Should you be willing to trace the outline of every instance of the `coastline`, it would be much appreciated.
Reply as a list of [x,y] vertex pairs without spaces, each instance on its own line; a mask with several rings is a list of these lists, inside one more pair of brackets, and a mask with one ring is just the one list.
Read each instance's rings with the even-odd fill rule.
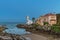
[[[17,39],[15,40],[20,39],[18,40],[23,39],[36,40],[49,40],[54,39],[52,40],[58,39],[60,39],[55,37],[57,36],[53,35],[53,36],[48,33],[40,31],[41,30],[38,31],[30,29],[28,29],[30,28],[26,26],[26,28],[24,28],[24,26],[21,28],[25,29],[26,29],[27,32],[31,32],[31,34],[27,34],[21,35],[13,34],[5,33],[1,33],[4,35],[0,35],[0,39],[1,37],[7,38],[7,36],[9,40],[9,38],[12,39]],[[20,25],[19,27],[21,27]],[[4,38],[2,38],[2,39],[3,39]]]
[[[59,40],[60,39],[60,35],[57,35],[51,34],[48,32],[41,30],[34,30],[30,29],[30,26],[29,28],[26,24],[26,26],[24,25],[20,26],[22,25],[18,25],[18,28],[23,28],[27,30],[25,31],[28,31],[32,33],[33,34],[27,35],[27,36],[35,40],[35,38],[38,40],[40,39],[41,40],[42,37],[42,40],[46,40],[44,39],[49,40]],[[25,34],[25,36],[26,36],[26,35]],[[36,37],[36,35],[37,35],[37,36]]]
[[54,36],[44,33],[42,33],[37,31],[33,31],[29,30],[31,31],[27,30],[32,33],[30,34],[22,35],[25,37],[31,38],[31,40],[60,40],[60,38],[57,38],[56,35],[52,35]]
[[20,37],[22,36],[13,34],[5,33],[2,32],[0,35],[0,40],[18,40],[19,39],[20,40],[22,38]]
[[45,40],[49,39],[45,37],[37,34],[31,33],[33,34],[24,35],[22,36],[30,38],[32,40]]
[[16,40],[14,39],[19,40],[17,39],[21,40],[23,39],[36,40],[52,40],[50,39],[56,40],[50,36],[47,36],[47,37],[40,33],[38,34],[34,32],[31,32],[31,34],[19,35],[6,33],[2,33],[2,35],[0,35],[0,38],[4,39],[3,40],[7,38],[7,39],[11,39],[14,40],[12,39]]
[[[16,34],[15,33],[13,34],[13,33],[7,33],[7,32],[5,32],[5,30],[10,28],[7,28],[6,26],[3,25],[3,26],[2,25],[0,26],[0,40],[24,40],[25,38],[22,37],[21,35],[18,34]],[[13,31],[14,32],[13,30],[10,30],[9,32]],[[14,26],[16,26],[14,25]],[[16,28],[15,29],[16,30]],[[12,26],[13,27],[13,26]],[[11,28],[10,29],[11,29]],[[23,30],[23,29],[22,30]]]

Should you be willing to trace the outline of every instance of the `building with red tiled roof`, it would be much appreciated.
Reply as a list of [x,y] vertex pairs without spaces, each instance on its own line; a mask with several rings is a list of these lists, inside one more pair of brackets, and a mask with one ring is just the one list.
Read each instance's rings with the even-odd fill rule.
[[56,14],[48,13],[50,14],[47,14],[38,18],[38,20],[36,22],[41,25],[44,25],[44,22],[48,22],[48,24],[53,25],[54,23],[55,25],[57,20],[56,19]]

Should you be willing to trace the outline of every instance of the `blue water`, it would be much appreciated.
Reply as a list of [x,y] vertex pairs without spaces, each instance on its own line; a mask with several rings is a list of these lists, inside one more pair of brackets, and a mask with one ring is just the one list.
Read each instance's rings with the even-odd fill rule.
[[16,25],[20,23],[4,23],[0,24],[1,25],[7,25],[5,27],[9,28],[3,31],[11,34],[17,34],[21,35],[26,34],[26,30],[21,28],[17,28]]

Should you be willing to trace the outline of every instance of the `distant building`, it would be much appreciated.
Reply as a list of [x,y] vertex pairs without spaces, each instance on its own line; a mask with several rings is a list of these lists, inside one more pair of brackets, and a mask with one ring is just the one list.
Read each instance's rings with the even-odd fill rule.
[[44,22],[46,22],[51,25],[58,23],[57,22],[56,18],[56,14],[48,13],[50,14],[47,14],[38,18],[36,22],[37,24],[44,25]]

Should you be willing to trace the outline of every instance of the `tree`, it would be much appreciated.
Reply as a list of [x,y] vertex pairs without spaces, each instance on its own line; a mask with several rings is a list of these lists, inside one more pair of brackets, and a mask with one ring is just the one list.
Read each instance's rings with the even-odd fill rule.
[[58,13],[57,15],[56,13],[57,23],[58,24],[60,25],[60,13]]
[[35,21],[35,18],[33,16],[32,20],[34,24]]
[[48,25],[49,23],[48,22],[44,22],[44,25]]

